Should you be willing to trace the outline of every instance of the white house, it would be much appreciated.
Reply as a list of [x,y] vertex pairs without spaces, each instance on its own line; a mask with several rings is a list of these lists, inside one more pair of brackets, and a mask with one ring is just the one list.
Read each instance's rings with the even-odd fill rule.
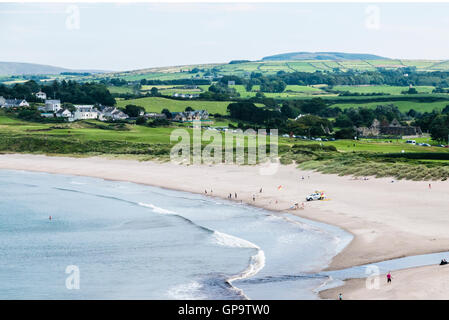
[[97,119],[99,115],[99,112],[95,109],[93,105],[73,105],[76,109],[74,113],[73,114],[73,120],[96,119]]
[[3,107],[6,102],[6,99],[2,96],[0,96],[0,107]]
[[46,100],[47,97],[45,92],[40,91],[35,94],[37,98],[44,100]]
[[46,112],[52,112],[54,113],[60,110],[61,108],[61,104],[60,100],[45,100],[45,105],[38,108],[40,110]]
[[23,99],[4,99],[4,103],[0,106],[4,108],[21,107],[28,107],[29,105],[27,101]]
[[67,109],[61,109],[59,110],[55,113],[56,117],[60,117],[68,119],[73,117],[73,116],[72,112]]

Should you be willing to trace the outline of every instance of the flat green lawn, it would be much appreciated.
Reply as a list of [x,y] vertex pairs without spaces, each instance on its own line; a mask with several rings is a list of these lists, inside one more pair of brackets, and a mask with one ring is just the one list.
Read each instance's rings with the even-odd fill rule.
[[196,110],[207,110],[211,114],[218,113],[223,115],[227,114],[227,106],[232,102],[226,101],[210,101],[188,100],[178,100],[170,99],[159,97],[148,97],[136,99],[124,100],[117,101],[117,107],[124,107],[129,104],[132,104],[144,107],[147,112],[155,112],[159,113],[165,108],[173,112],[181,112],[185,110],[189,106]]
[[332,107],[338,107],[342,109],[362,107],[375,108],[379,105],[393,104],[393,105],[397,106],[400,111],[404,113],[408,112],[410,109],[414,109],[415,111],[424,112],[430,112],[434,110],[434,109],[441,110],[447,105],[449,105],[449,101],[442,101],[430,102],[426,103],[413,101],[394,101],[388,102],[381,102],[359,103],[341,103],[333,104]]
[[[322,142],[296,139],[284,138],[279,138],[279,145],[306,144],[315,144],[332,145],[336,147],[338,151],[347,152],[362,152],[389,153],[401,153],[403,149],[406,152],[449,152],[449,148],[433,147],[429,147],[417,146],[405,143],[406,140],[386,139],[373,139],[351,140],[323,141],[325,142]],[[438,144],[429,138],[413,139],[419,142],[423,142],[431,144]]]
[[[367,94],[368,93],[385,93],[395,95],[401,94],[402,91],[406,91],[410,88],[406,86],[398,86],[376,85],[368,86],[333,86],[333,90],[342,92],[347,91],[353,93]],[[431,93],[434,88],[433,86],[415,86],[416,90],[420,93]]]

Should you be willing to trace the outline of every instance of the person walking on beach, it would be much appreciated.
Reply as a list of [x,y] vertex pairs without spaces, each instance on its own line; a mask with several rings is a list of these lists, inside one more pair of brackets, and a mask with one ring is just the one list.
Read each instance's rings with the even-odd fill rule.
[[387,283],[391,283],[392,281],[392,277],[390,272],[388,272],[387,277]]
[[430,189],[431,189],[431,185],[430,182],[428,186],[429,188]]
[[262,187],[261,187],[259,192],[262,193]]
[[255,201],[255,195],[253,195],[253,201]]
[[237,193],[235,191],[235,199],[237,199]]
[[340,301],[341,299],[342,301],[342,293],[339,293],[338,297]]

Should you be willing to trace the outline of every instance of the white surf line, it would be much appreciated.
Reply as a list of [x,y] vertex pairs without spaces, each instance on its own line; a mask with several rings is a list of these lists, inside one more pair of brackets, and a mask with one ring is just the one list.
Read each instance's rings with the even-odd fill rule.
[[225,280],[229,285],[240,293],[244,298],[248,300],[250,299],[243,291],[232,284],[233,281],[245,279],[256,275],[259,271],[263,269],[265,265],[265,260],[266,260],[264,251],[260,247],[253,243],[249,241],[227,234],[218,231],[214,231],[215,240],[218,244],[231,247],[248,248],[256,249],[257,253],[251,257],[248,267],[239,274],[230,277]]

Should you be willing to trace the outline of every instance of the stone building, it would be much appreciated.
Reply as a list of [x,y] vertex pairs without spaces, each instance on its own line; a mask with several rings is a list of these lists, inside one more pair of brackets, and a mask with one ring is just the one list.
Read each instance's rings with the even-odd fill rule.
[[370,127],[362,127],[356,128],[357,134],[361,137],[387,136],[421,136],[422,132],[419,127],[409,126],[405,126],[401,125],[397,119],[393,119],[390,124],[388,121],[381,123],[379,120],[375,119],[374,120]]

